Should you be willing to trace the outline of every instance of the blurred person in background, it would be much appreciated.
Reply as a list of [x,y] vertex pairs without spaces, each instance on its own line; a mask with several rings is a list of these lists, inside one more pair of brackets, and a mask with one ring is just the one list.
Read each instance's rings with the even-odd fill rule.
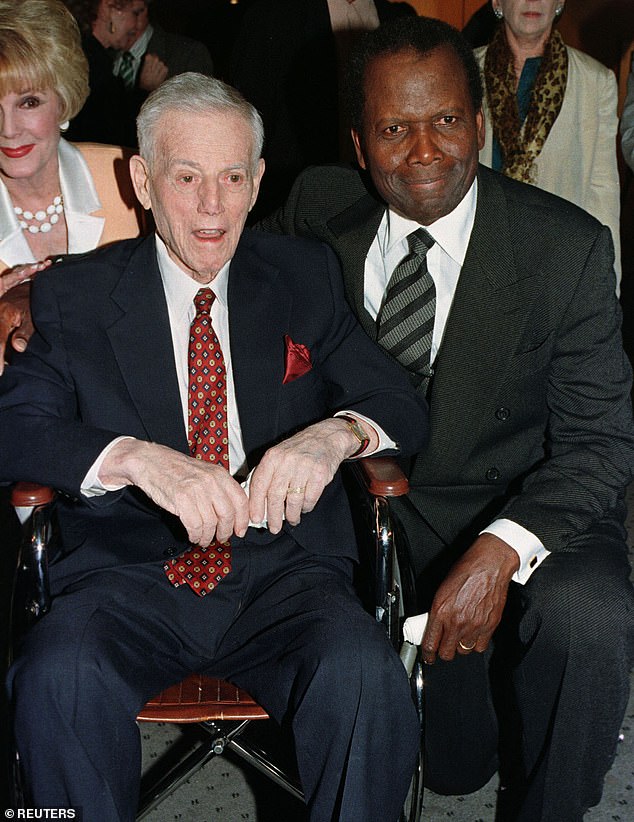
[[[150,17],[150,8],[151,0],[139,0],[133,4],[135,8],[143,6],[136,18],[136,36],[132,44],[117,53],[114,63],[114,73],[120,77],[129,91],[139,91],[143,92],[140,102],[163,80],[181,73],[192,71],[212,76],[214,72],[213,61],[206,46],[200,42],[189,37],[166,30]],[[146,63],[154,68],[152,75],[159,82],[150,89],[145,69]]]
[[[144,0],[64,0],[65,4],[74,16],[82,33],[82,46],[88,60],[90,93],[81,111],[71,124],[69,138],[79,141],[92,141],[132,147],[136,146],[135,118],[138,107],[134,98],[130,95],[123,79],[114,72],[115,60],[119,52],[124,52],[131,47],[146,25],[147,8]],[[137,85],[147,93],[157,87],[167,76],[167,68],[158,57],[148,55],[137,79]]]

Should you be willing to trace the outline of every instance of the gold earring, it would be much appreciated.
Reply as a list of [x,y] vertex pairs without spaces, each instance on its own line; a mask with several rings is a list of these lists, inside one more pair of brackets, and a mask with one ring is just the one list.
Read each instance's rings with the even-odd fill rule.
[[115,32],[115,28],[112,20],[110,20],[109,27],[109,32],[110,34],[114,34]]

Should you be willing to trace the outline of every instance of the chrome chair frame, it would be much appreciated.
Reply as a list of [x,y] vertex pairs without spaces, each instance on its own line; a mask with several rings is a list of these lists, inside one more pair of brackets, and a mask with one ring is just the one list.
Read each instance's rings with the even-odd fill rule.
[[[245,733],[253,721],[267,718],[266,713],[244,692],[222,681],[194,675],[150,702],[138,716],[138,722],[165,722],[194,723],[205,732],[206,738],[190,753],[149,784],[143,779],[137,819],[143,819],[202,766],[215,757],[231,751],[299,800],[304,800],[298,777],[277,765],[268,751],[248,740]],[[376,619],[383,625],[395,648],[401,649],[403,617],[415,612],[415,595],[405,548],[395,544],[395,533],[399,530],[390,511],[389,498],[408,493],[408,481],[392,458],[376,457],[350,463],[359,501],[365,500],[365,520],[369,524],[374,583],[373,600]],[[50,510],[54,494],[49,488],[28,483],[18,483],[13,490],[12,502],[23,524],[24,537],[19,551],[16,576],[11,606],[12,629],[21,633],[49,610],[47,546],[52,534]],[[422,749],[423,685],[421,655],[409,649],[409,669],[412,694],[421,722],[421,751],[406,803],[398,822],[419,822],[422,811],[422,782],[423,766]],[[200,696],[211,686],[233,689],[226,703],[228,720],[221,709],[210,719],[202,715],[206,697]],[[19,761],[16,754],[11,764],[15,803],[18,808],[22,797]],[[183,700],[182,688],[187,688],[191,693]],[[183,714],[183,702],[192,708]],[[176,692],[175,699],[171,702],[170,692]]]

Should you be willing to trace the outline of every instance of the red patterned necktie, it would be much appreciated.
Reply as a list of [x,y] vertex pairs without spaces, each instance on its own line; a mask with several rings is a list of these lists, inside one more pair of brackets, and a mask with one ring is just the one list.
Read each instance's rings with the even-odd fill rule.
[[[194,299],[196,314],[190,329],[188,360],[189,379],[188,400],[188,443],[191,455],[197,459],[213,462],[229,468],[226,384],[226,373],[223,355],[211,322],[210,311],[216,295],[210,288],[199,289]],[[197,595],[203,596],[211,591],[231,570],[231,544],[214,541],[208,547],[194,545],[182,554],[166,563],[164,567],[168,578],[175,587],[187,583]]]

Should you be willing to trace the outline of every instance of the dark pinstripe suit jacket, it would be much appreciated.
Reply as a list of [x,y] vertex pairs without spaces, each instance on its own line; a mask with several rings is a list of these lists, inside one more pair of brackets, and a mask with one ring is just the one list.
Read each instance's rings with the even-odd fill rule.
[[[475,223],[439,354],[431,393],[430,442],[412,464],[410,476],[412,490],[403,511],[413,533],[420,518],[412,515],[412,503],[436,541],[435,551],[444,545],[468,546],[480,528],[501,515],[534,532],[549,550],[556,552],[603,520],[621,521],[623,514],[622,495],[634,467],[634,433],[630,400],[631,371],[620,340],[621,311],[614,294],[613,253],[609,230],[575,206],[531,186],[520,184],[481,167]],[[375,325],[363,306],[364,261],[386,207],[358,172],[338,165],[309,169],[298,178],[286,206],[259,227],[321,238],[335,249],[343,268],[347,297],[369,336],[375,337]]]

